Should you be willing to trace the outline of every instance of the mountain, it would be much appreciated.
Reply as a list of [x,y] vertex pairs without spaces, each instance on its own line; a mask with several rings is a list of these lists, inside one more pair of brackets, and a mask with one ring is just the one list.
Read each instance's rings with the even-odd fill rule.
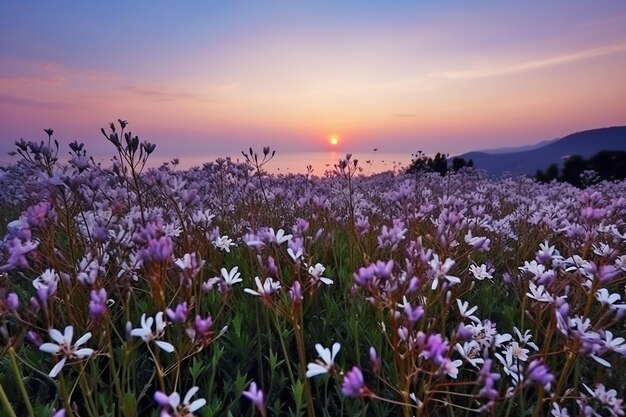
[[536,144],[531,145],[527,145],[515,147],[507,147],[488,149],[476,151],[474,152],[478,152],[490,154],[495,154],[514,153],[527,151],[532,150],[543,147],[553,142],[560,140],[560,138],[555,138],[557,139],[545,140],[540,142]]
[[626,126],[617,126],[590,130],[574,133],[557,140],[549,141],[544,146],[528,150],[503,153],[469,152],[458,156],[467,160],[471,159],[477,169],[485,170],[489,175],[500,175],[508,172],[514,175],[534,175],[538,169],[543,170],[553,163],[561,166],[564,158],[573,155],[580,155],[584,157],[590,157],[603,150],[617,150],[626,151]]

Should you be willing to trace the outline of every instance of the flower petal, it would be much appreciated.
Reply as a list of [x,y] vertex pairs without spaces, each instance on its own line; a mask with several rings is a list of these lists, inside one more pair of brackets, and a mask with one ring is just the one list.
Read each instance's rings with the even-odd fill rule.
[[58,375],[65,364],[67,359],[66,357],[63,357],[53,368],[50,372],[49,375],[51,378],[55,378]]
[[53,354],[58,354],[61,349],[59,345],[51,343],[43,343],[39,348],[41,351]]
[[170,353],[174,352],[175,349],[173,345],[167,342],[157,340],[156,339],[155,344],[163,350],[168,353]]

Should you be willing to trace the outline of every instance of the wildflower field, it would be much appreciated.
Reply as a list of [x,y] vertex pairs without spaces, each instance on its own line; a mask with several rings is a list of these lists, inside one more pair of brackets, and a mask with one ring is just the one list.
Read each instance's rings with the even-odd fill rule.
[[156,147],[130,134],[123,121],[103,131],[115,155],[109,167],[94,163],[81,143],[71,143],[69,163],[58,161],[69,150],[55,142],[49,129],[43,142],[16,142],[21,161],[0,171],[0,220],[3,236],[0,253],[0,414],[4,416],[404,416],[623,416],[626,385],[626,182],[603,182],[581,189],[562,183],[541,184],[527,177],[490,179],[471,169],[448,175],[387,173],[365,177],[349,154],[325,175],[268,175],[263,170],[275,154],[268,149],[244,152],[246,163],[219,160],[183,172],[170,165],[145,170],[145,163]]

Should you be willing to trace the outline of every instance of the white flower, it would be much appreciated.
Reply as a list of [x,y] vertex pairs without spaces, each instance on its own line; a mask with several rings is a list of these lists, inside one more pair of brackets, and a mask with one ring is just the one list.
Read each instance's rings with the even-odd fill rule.
[[59,280],[59,276],[54,269],[48,269],[43,272],[40,276],[35,279],[32,283],[35,289],[48,288],[56,288]]
[[340,343],[335,342],[332,347],[332,351],[328,348],[324,348],[319,342],[315,347],[321,360],[316,361],[315,363],[311,363],[307,364],[307,368],[306,377],[310,378],[311,377],[327,373],[333,368],[334,364],[334,360],[339,351],[341,347]]
[[435,254],[432,260],[428,261],[431,268],[431,272],[433,279],[431,287],[432,290],[436,290],[439,282],[439,278],[445,278],[452,285],[460,283],[461,281],[458,277],[454,276],[448,275],[449,270],[455,265],[455,261],[449,258],[448,257],[442,265],[437,254]]
[[[151,317],[146,318],[146,313],[142,314],[141,321],[141,328],[136,328],[131,330],[131,336],[139,337],[146,343],[154,342],[157,346],[169,354],[175,350],[173,345],[167,342],[158,339],[163,338],[167,324],[163,319],[163,312],[158,312],[154,319]],[[152,325],[155,324],[156,328],[155,332],[152,331]]]
[[325,272],[325,268],[321,263],[317,263],[315,266],[310,266],[308,269],[309,274],[314,278],[314,281],[320,281],[325,284],[328,285],[332,285],[334,281],[330,279],[321,275]]
[[456,299],[459,310],[462,317],[467,318],[476,323],[481,323],[480,319],[472,314],[477,311],[478,307],[476,306],[475,306],[468,310],[469,304],[467,301],[463,302],[459,299],[458,298]]
[[568,408],[562,408],[556,403],[552,403],[552,407],[551,414],[554,417],[570,417],[569,413],[567,409]]
[[[191,399],[198,391],[200,387],[193,386],[186,394],[181,405],[180,396],[176,391],[168,396],[160,391],[155,392],[154,397],[155,401],[164,408],[160,416],[181,416],[188,417],[193,415],[192,413],[204,406],[206,403],[206,399],[200,398],[190,403]],[[167,411],[173,411],[174,414],[171,414]]]
[[537,286],[534,282],[530,281],[529,284],[529,288],[530,292],[527,292],[526,295],[528,297],[536,300],[542,302],[552,303],[555,299],[544,289],[546,288],[542,285]]
[[287,249],[288,254],[296,263],[303,255],[303,249],[299,247],[295,253],[291,247],[290,247],[288,248]]
[[463,361],[459,359],[452,361],[448,358],[445,358],[443,363],[441,366],[441,370],[447,374],[449,376],[454,379],[457,379],[459,371],[458,368],[462,365]]
[[73,332],[74,330],[72,325],[66,327],[63,334],[58,329],[49,329],[49,337],[57,343],[43,343],[39,348],[41,351],[64,357],[56,364],[48,375],[53,378],[57,376],[68,359],[83,359],[90,356],[94,353],[94,349],[86,348],[78,349],[78,347],[84,344],[91,338],[92,334],[88,332],[77,340],[73,346],[72,344]]
[[291,234],[285,235],[284,229],[280,229],[276,232],[275,233],[273,228],[270,228],[269,231],[271,237],[270,237],[272,241],[278,243],[276,244],[281,244],[285,242],[287,242],[292,239],[293,236]]
[[595,294],[596,299],[603,304],[607,305],[612,309],[626,309],[626,304],[615,304],[619,301],[621,301],[621,296],[616,293],[610,294],[607,288],[602,288],[597,290]]
[[473,264],[469,267],[469,271],[471,272],[475,279],[483,281],[486,278],[490,280],[493,280],[493,276],[490,271],[487,270],[487,266],[485,264],[481,264],[480,266]]
[[252,295],[264,297],[270,296],[281,288],[280,282],[274,281],[272,277],[267,277],[262,284],[259,277],[255,277],[255,282],[257,286],[257,291],[247,288],[244,289],[244,293],[245,292]]
[[221,274],[225,283],[231,286],[235,284],[244,281],[240,277],[241,274],[238,271],[238,266],[235,266],[229,271],[226,270],[226,268],[221,268]]
[[480,347],[477,341],[473,340],[468,342],[464,342],[463,345],[457,343],[454,347],[456,351],[460,353],[462,357],[470,363],[470,364],[478,369],[478,365],[483,364],[485,360],[480,356]]
[[231,246],[235,246],[232,239],[225,235],[226,236],[218,237],[212,242],[215,247],[220,249],[229,253],[230,252],[230,248]]

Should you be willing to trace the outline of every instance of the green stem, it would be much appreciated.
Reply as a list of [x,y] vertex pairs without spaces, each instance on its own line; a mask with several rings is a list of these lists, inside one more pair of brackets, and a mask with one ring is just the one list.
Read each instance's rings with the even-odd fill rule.
[[0,386],[0,401],[2,404],[7,413],[7,417],[17,417],[6,394],[2,385],[1,383]]
[[8,350],[8,354],[10,359],[11,367],[13,373],[15,377],[15,381],[17,382],[18,388],[23,398],[29,416],[34,417],[34,411],[27,392],[23,382],[23,379],[16,360],[15,356],[15,352],[12,346]]
[[295,386],[296,380],[295,381],[293,370],[292,370],[288,353],[280,327],[278,321],[276,314],[272,314],[273,316],[280,343],[283,353],[287,367],[288,372],[292,386]]

